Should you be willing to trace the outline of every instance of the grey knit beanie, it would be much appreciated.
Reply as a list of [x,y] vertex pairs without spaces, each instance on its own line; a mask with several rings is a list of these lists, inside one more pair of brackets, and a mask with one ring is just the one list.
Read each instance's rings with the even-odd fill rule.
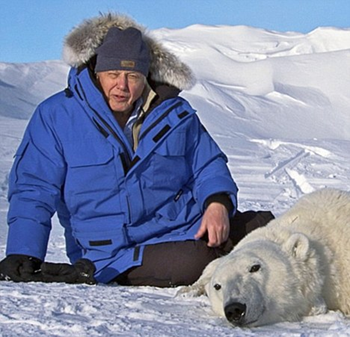
[[147,44],[143,41],[142,34],[138,29],[132,27],[122,30],[116,27],[111,27],[107,33],[102,44],[96,49],[97,58],[96,61],[95,72],[99,72],[111,70],[117,70],[136,71],[141,73],[146,76],[148,75],[150,64],[150,52]]

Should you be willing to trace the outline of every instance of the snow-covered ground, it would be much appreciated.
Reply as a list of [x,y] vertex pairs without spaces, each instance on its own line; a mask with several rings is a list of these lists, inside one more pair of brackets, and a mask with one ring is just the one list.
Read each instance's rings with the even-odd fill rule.
[[[302,195],[326,186],[350,190],[350,29],[320,28],[308,34],[267,31],[244,26],[209,26],[196,25],[180,30],[163,29],[150,32],[190,66],[199,80],[193,89],[182,93],[198,111],[200,118],[228,156],[230,169],[239,187],[239,210],[255,209],[268,209],[278,215],[290,207]],[[241,336],[350,336],[350,321],[337,312],[306,318],[301,322],[279,324],[251,329],[233,328],[212,313],[207,297],[191,298],[175,297],[177,289],[160,289],[149,287],[92,286],[57,284],[22,284],[0,282],[0,336]],[[37,103],[49,95],[65,87],[68,68],[60,61],[48,61],[43,63],[27,64],[0,63],[0,259],[4,257],[7,230],[6,213],[8,206],[6,199],[8,176],[14,152],[19,143],[27,122]],[[50,261],[66,261],[61,230],[55,219],[47,259]]]

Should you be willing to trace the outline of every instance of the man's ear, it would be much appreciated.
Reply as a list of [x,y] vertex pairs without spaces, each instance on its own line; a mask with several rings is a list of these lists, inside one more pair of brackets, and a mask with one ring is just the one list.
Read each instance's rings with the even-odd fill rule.
[[192,285],[190,286],[186,286],[182,288],[178,291],[177,295],[181,295],[185,294],[196,297],[202,295],[208,295],[206,292],[206,287],[207,285],[210,281],[216,268],[221,261],[222,257],[217,259],[216,259],[211,262],[207,265],[199,279]]
[[301,233],[293,233],[287,240],[284,244],[283,247],[284,249],[289,255],[293,256],[297,259],[302,261],[306,261],[308,259],[309,255],[310,248],[310,244],[309,240],[307,236]]

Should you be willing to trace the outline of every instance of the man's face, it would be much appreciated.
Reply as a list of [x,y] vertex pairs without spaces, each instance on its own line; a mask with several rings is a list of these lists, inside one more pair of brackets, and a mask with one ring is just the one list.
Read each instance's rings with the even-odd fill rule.
[[110,71],[98,72],[97,77],[107,101],[112,111],[117,112],[126,113],[130,112],[133,108],[134,103],[141,95],[143,91],[145,84],[145,76],[139,72],[127,71],[112,70]]

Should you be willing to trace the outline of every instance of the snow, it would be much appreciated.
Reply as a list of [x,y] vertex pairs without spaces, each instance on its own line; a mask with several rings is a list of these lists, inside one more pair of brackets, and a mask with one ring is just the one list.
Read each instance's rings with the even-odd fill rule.
[[[228,156],[230,170],[239,187],[239,210],[272,210],[277,216],[293,205],[300,196],[323,187],[335,187],[350,191],[350,29],[319,28],[307,34],[270,31],[243,26],[213,26],[195,25],[180,30],[160,29],[151,32],[155,39],[159,40],[192,68],[198,80],[194,88],[181,94],[198,110],[199,117]],[[149,287],[129,287],[99,285],[95,286],[58,284],[0,282],[0,336],[247,336],[350,336],[350,321],[338,312],[305,318],[302,322],[284,323],[250,329],[233,328],[225,320],[214,315],[207,298],[203,296],[197,298],[176,296],[178,288],[161,289]],[[0,258],[4,257],[7,230],[6,217],[8,206],[6,199],[8,176],[14,154],[29,118],[37,104],[44,98],[65,87],[68,67],[60,61],[48,61],[43,63],[22,64],[0,63]],[[66,261],[61,228],[55,219],[47,256],[47,261]]]

